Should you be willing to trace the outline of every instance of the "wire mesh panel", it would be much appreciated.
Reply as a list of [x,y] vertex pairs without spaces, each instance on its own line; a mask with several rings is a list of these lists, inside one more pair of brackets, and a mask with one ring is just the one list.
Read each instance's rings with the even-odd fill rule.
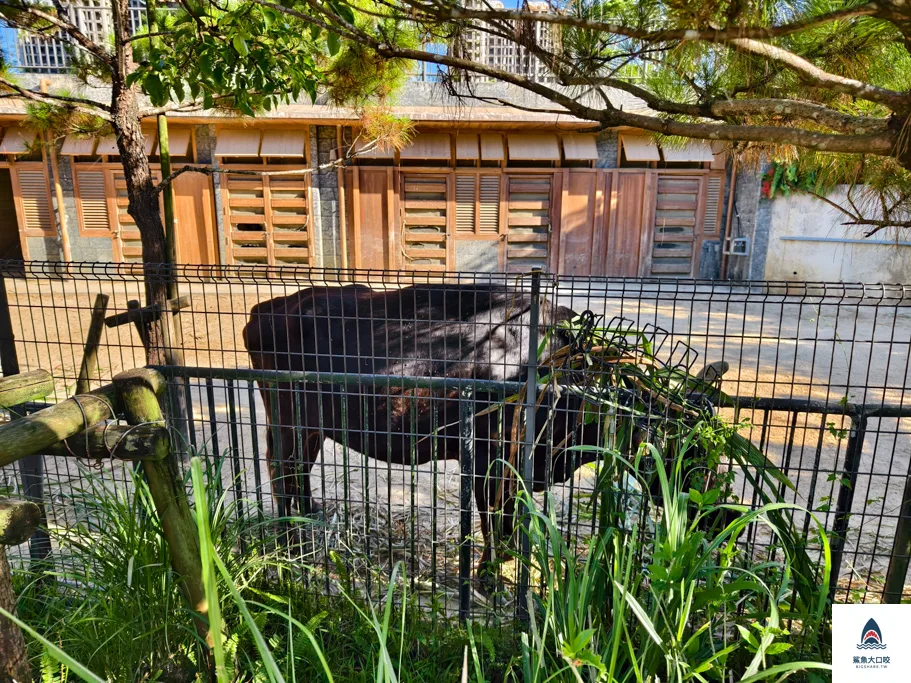
[[[906,396],[911,352],[911,287],[579,278],[545,276],[329,270],[282,267],[160,268],[102,264],[0,263],[20,370],[48,369],[58,384],[51,402],[109,381],[118,372],[146,364],[141,328],[124,316],[142,303],[146,279],[176,276],[181,302],[172,318],[182,366],[161,369],[186,408],[169,412],[183,455],[205,455],[234,520],[246,524],[248,547],[279,547],[306,568],[304,579],[328,594],[346,584],[378,595],[397,561],[422,603],[445,614],[478,614],[494,620],[522,612],[521,589],[539,580],[510,554],[523,551],[521,533],[511,551],[490,542],[524,512],[511,493],[522,479],[535,490],[536,502],[581,552],[599,524],[599,450],[619,443],[604,414],[588,414],[579,393],[601,391],[592,376],[604,369],[570,369],[560,349],[595,354],[578,329],[602,330],[603,344],[632,357],[643,350],[668,373],[700,378],[717,389],[687,396],[732,425],[768,460],[748,468],[728,453],[708,468],[735,501],[755,508],[767,500],[783,500],[809,510],[793,512],[794,525],[811,536],[817,520],[831,533],[838,600],[879,600],[893,557],[893,544],[909,477],[911,402]],[[100,467],[113,486],[129,486],[129,466],[44,456],[41,481],[50,524],[65,527],[80,517],[77,492],[87,466]],[[742,543],[745,553],[774,556],[780,549],[762,527],[752,527]],[[650,399],[653,413],[635,422],[636,440],[649,440],[656,418],[675,408]],[[91,321],[100,304],[112,325],[102,327],[97,352],[85,355]],[[0,470],[1,484],[17,490],[33,469],[10,466]],[[626,376],[613,400],[648,392]],[[625,491],[628,482],[619,477],[611,486]],[[618,456],[633,458],[629,445]]]

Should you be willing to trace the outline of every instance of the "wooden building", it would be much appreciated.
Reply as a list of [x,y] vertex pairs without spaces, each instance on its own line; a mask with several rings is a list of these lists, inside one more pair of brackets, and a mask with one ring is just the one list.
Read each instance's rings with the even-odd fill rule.
[[[514,114],[480,120],[417,112],[417,134],[401,151],[375,150],[358,155],[342,169],[323,167],[357,139],[355,119],[314,106],[288,110],[280,117],[242,121],[175,115],[170,125],[171,164],[218,164],[229,172],[214,177],[186,172],[174,181],[178,255],[182,263],[299,265],[427,270],[525,271],[534,266],[568,275],[715,277],[723,232],[727,178],[725,159],[704,142],[661,148],[640,132],[627,130],[586,133],[582,121],[570,125]],[[0,252],[3,256],[48,259],[135,261],[141,257],[139,235],[128,214],[124,180],[114,139],[64,138],[50,147],[36,144],[36,133],[22,126],[22,116],[1,118],[0,151]],[[154,171],[160,175],[156,134],[151,127],[145,136]]]
[[589,133],[456,132],[421,133],[401,152],[371,153],[345,169],[345,192],[351,265],[361,268],[397,268],[446,271],[461,270],[500,270],[521,272],[537,266],[562,274],[628,276],[665,275],[691,277],[698,275],[703,240],[720,240],[726,164],[704,143],[692,143],[685,148],[661,151],[643,135],[622,134],[615,168],[599,168],[597,137]]

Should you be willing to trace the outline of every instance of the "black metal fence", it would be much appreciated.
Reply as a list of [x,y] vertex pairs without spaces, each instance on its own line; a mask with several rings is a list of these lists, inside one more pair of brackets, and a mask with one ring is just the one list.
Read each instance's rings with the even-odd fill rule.
[[[293,549],[306,564],[324,568],[317,577],[328,591],[340,557],[348,580],[372,593],[395,561],[402,561],[420,599],[449,613],[485,610],[496,601],[479,589],[474,568],[483,550],[475,458],[503,459],[508,453],[534,452],[527,438],[535,429],[510,429],[509,411],[491,412],[504,396],[520,394],[524,421],[534,420],[534,401],[552,401],[545,390],[521,393],[543,357],[547,323],[565,307],[643,334],[660,362],[695,373],[708,362],[727,361],[721,387],[731,399],[716,407],[794,483],[770,493],[812,511],[831,534],[837,600],[881,600],[888,575],[892,594],[907,582],[908,539],[896,539],[896,529],[911,526],[911,302],[910,286],[557,277],[288,269],[184,267],[169,271],[109,264],[0,263],[11,329],[0,333],[4,371],[9,372],[13,347],[20,371],[45,368],[58,380],[57,400],[108,381],[119,371],[146,364],[141,323],[133,324],[146,279],[175,273],[180,298],[174,331],[183,366],[163,368],[186,415],[171,425],[186,438],[188,451],[206,453],[220,468],[221,485],[237,519],[271,521],[286,515],[311,514],[316,521],[251,525],[250,544],[264,543],[269,527],[296,534]],[[51,527],[72,524],[80,514],[69,495],[84,477],[84,466],[47,455],[0,470],[0,484],[43,499]],[[552,498],[536,498],[552,512],[568,537],[581,540],[594,533],[596,464],[590,462],[551,487]],[[287,326],[297,313],[262,309],[270,350],[253,365],[242,336],[253,306],[310,287],[318,288],[305,303],[309,328]],[[435,294],[422,304],[369,295],[430,283]],[[493,313],[478,301],[477,288],[503,290],[516,305]],[[269,469],[265,449],[270,441],[293,455],[290,469]],[[105,461],[98,471],[117,486],[130,485],[125,466]],[[763,492],[737,475],[735,496],[757,506]],[[293,367],[294,349],[308,345],[301,355],[321,359],[315,368]],[[299,464],[304,454],[313,459],[309,496],[303,486]],[[552,419],[538,436],[553,447],[562,435]],[[276,381],[272,402],[265,403],[257,381]],[[469,300],[472,314],[455,320],[443,309],[463,309]],[[747,540],[753,553],[769,542],[757,532]],[[536,580],[505,569],[506,584]],[[97,327],[97,346],[92,343],[92,318],[116,325]],[[810,531],[811,515],[798,512],[795,523]],[[519,476],[539,477],[518,459]],[[348,286],[354,299],[339,299],[340,286]],[[482,428],[472,416],[489,415]],[[299,391],[305,378],[311,391]]]

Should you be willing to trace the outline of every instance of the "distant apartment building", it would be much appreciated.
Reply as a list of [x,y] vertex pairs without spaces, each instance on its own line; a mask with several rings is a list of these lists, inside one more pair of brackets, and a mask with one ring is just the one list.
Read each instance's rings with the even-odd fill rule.
[[[16,31],[0,25],[0,38],[5,59],[14,71],[30,71],[44,73],[65,73],[72,67],[73,57],[71,46],[64,38],[52,36],[38,35],[23,31]],[[62,1],[61,5],[68,19],[85,35],[94,42],[103,44],[109,42],[113,34],[111,0],[78,0],[78,2]],[[147,24],[146,0],[128,0],[129,14],[132,31],[137,32]],[[161,2],[158,6],[167,9],[169,2]]]
[[[489,67],[525,77],[537,82],[545,82],[554,80],[553,74],[544,63],[525,46],[518,41],[477,29],[469,30],[463,38],[460,47],[466,58]],[[541,22],[527,22],[521,26],[512,24],[512,30],[517,36],[522,32],[527,32],[528,39],[547,52],[554,50],[557,34],[556,27],[552,24]],[[522,11],[536,13],[548,13],[556,10],[547,2],[526,2],[519,7]],[[497,0],[484,1],[472,0],[466,6],[479,9],[505,9],[505,5]]]

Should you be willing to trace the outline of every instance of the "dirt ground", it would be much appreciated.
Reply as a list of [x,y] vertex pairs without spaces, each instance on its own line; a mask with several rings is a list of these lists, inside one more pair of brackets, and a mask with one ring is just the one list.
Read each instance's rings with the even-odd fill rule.
[[[578,312],[588,309],[608,320],[620,315],[653,335],[660,354],[679,361],[689,351],[694,371],[707,362],[726,360],[731,366],[722,386],[728,394],[900,406],[911,411],[911,305],[873,298],[796,295],[785,290],[751,293],[729,287],[639,287],[625,290],[596,285],[583,292],[565,286],[546,295]],[[327,440],[312,476],[316,495],[325,505],[324,525],[318,527],[317,555],[324,559],[327,550],[341,550],[376,567],[401,558],[415,581],[452,587],[456,584],[460,514],[458,463],[450,462],[407,468],[374,461]],[[7,284],[21,369],[47,368],[58,380],[57,399],[70,395],[78,377],[93,300],[98,292],[109,295],[108,314],[127,310],[127,300],[142,298],[142,282],[15,279]],[[911,461],[911,418],[870,418],[853,498],[842,576],[847,588],[876,587],[887,567],[896,521]],[[263,460],[266,416],[258,394],[248,382],[193,381],[190,388],[196,446],[224,456],[224,487],[268,516],[274,512],[267,469]],[[738,416],[754,425],[743,431],[777,464],[785,469],[797,488],[785,498],[813,510],[831,530],[850,423],[840,415],[744,411]],[[222,368],[249,367],[241,333],[252,305],[298,288],[254,283],[196,283],[181,284],[181,292],[192,304],[181,315],[184,365]],[[105,328],[98,356],[97,384],[122,370],[143,364],[143,354],[135,328]],[[558,518],[580,536],[589,522],[584,509],[595,471],[588,467],[553,492]],[[59,523],[66,523],[66,489],[79,476],[72,462],[47,462],[53,496],[51,511]],[[478,519],[474,516],[474,539],[479,543]],[[9,467],[1,476],[14,479]]]

